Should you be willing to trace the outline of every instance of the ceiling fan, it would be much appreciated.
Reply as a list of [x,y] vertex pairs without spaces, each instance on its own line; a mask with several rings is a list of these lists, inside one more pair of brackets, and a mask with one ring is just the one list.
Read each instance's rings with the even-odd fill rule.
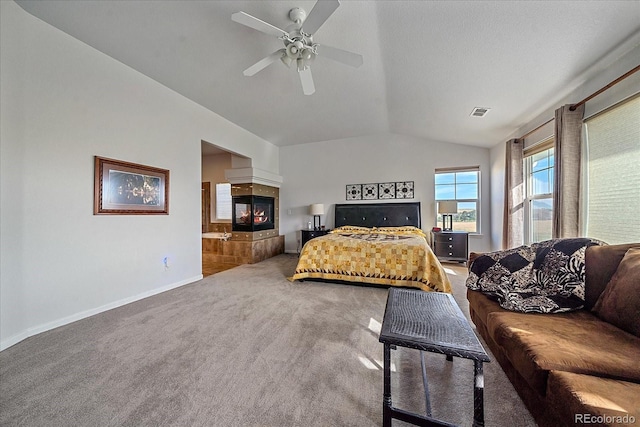
[[293,23],[283,30],[244,12],[239,12],[232,14],[232,20],[266,34],[274,36],[283,41],[284,47],[274,52],[243,71],[244,76],[252,76],[279,59],[288,67],[295,61],[300,78],[304,94],[309,96],[315,92],[315,88],[310,67],[312,61],[319,55],[356,68],[362,65],[364,59],[361,55],[329,46],[314,43],[313,36],[316,32],[340,5],[339,0],[318,0],[307,17],[305,10],[298,8],[294,8],[289,11],[289,18]]

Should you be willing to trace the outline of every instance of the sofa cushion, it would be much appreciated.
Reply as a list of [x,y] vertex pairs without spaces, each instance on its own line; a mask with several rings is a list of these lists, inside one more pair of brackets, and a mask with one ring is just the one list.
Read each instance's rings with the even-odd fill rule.
[[627,251],[630,247],[640,247],[640,243],[598,246],[590,246],[585,252],[585,308],[592,309],[601,294],[610,280]]
[[559,371],[550,371],[548,380],[547,399],[557,412],[570,425],[631,425],[640,420],[640,384],[592,376]]
[[636,336],[640,337],[640,248],[631,248],[626,253],[613,276],[602,293],[594,306],[593,311],[598,317]]
[[506,356],[534,390],[541,394],[545,394],[548,371],[556,370],[628,380],[640,383],[640,339],[598,318],[589,311],[580,310],[573,312],[549,315],[511,312],[493,312],[488,315],[487,328],[492,338],[503,350]]
[[493,299],[482,293],[478,291],[467,290],[467,298],[469,302],[469,309],[475,311],[478,316],[482,322],[486,324],[488,315],[493,312],[503,312],[508,311],[500,307],[499,303]]

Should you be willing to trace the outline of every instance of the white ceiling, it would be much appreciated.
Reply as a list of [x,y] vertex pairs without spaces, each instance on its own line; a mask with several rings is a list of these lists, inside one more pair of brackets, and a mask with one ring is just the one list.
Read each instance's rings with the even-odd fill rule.
[[[640,31],[640,1],[345,1],[317,32],[313,41],[363,54],[365,65],[355,69],[319,56],[311,67],[316,88],[315,95],[304,96],[295,67],[288,69],[278,61],[252,77],[244,77],[241,71],[283,46],[280,40],[231,21],[231,13],[243,11],[281,28],[289,26],[288,11],[295,6],[310,11],[315,1],[52,1],[17,0],[18,4],[30,13],[272,143],[281,146],[390,132],[433,140],[489,147],[501,142],[567,94],[572,83],[609,52]],[[470,118],[473,107],[488,107],[492,110],[483,118]]]

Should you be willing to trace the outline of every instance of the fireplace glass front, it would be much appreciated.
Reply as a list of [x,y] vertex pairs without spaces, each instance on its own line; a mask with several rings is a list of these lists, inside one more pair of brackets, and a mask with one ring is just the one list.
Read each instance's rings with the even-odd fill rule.
[[232,198],[233,204],[233,210],[232,231],[255,231],[266,230],[275,228],[274,215],[274,198],[261,196],[237,196]]

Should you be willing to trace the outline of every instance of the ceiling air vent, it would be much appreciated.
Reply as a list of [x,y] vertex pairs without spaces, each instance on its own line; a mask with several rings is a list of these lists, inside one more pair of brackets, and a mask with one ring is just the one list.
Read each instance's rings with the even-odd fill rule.
[[490,109],[491,108],[481,107],[475,107],[470,115],[472,117],[483,117],[487,114]]

